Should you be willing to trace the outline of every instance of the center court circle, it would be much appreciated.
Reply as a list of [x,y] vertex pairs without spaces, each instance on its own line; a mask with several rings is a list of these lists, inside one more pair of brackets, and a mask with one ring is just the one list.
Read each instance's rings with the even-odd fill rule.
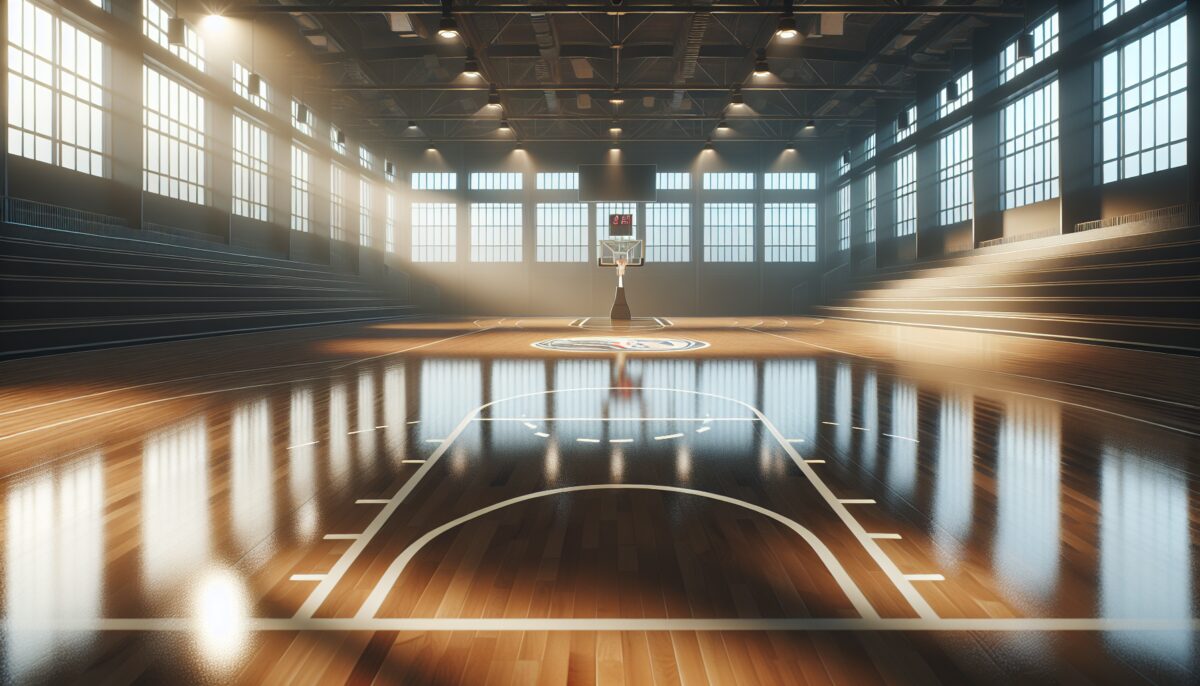
[[595,336],[593,337],[575,337],[547,339],[533,343],[533,347],[545,350],[561,352],[593,352],[597,353],[612,352],[642,352],[646,353],[679,352],[709,348],[709,343],[692,339],[652,337]]

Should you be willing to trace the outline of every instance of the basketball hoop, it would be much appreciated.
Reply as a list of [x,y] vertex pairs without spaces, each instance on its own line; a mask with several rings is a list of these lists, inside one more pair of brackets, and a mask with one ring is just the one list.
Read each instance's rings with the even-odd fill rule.
[[640,267],[644,265],[644,241],[630,238],[613,238],[599,240],[598,266],[616,268],[618,277],[617,288],[614,300],[614,304],[610,312],[610,319],[614,321],[630,321],[631,317],[624,293],[624,280],[625,270],[630,267]]

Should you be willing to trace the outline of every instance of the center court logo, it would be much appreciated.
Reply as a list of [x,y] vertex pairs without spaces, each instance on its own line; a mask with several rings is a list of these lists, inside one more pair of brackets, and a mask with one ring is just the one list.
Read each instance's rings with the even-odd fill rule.
[[597,337],[577,337],[549,339],[532,343],[533,347],[545,350],[576,353],[631,352],[658,353],[663,352],[678,352],[701,349],[710,346],[707,342],[680,338],[599,336]]

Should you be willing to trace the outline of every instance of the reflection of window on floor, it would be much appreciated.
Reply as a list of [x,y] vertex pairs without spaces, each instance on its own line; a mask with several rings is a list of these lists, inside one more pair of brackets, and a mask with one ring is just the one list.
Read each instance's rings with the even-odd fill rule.
[[932,510],[935,539],[940,558],[947,564],[956,563],[970,533],[973,512],[974,470],[973,396],[960,392],[951,392],[942,397],[939,417],[934,499]]
[[802,438],[810,445],[815,441],[817,421],[817,386],[816,363],[810,360],[765,361],[763,375],[763,413],[783,434],[786,439]]
[[[482,404],[482,383],[480,363],[474,360],[425,360],[420,367],[420,421],[418,434],[425,450],[437,447],[431,439],[443,439],[450,435],[463,417],[472,412]],[[479,422],[470,422],[451,447],[456,451],[465,450],[477,450],[479,445]]]
[[915,491],[917,472],[917,437],[918,425],[917,388],[911,384],[898,382],[893,386],[891,414],[890,446],[887,479],[891,492],[904,500],[911,500]]
[[202,418],[182,422],[150,435],[144,442],[142,464],[141,520],[142,524],[142,562],[146,588],[165,591],[182,578],[207,563],[210,543],[207,426]]
[[[1193,566],[1190,531],[1188,481],[1183,465],[1160,462],[1160,456],[1150,457],[1136,448],[1106,445],[1101,449],[1100,555],[1099,592],[1101,616],[1122,618],[1191,620],[1193,614]],[[1189,632],[1150,633],[1136,632],[1114,632],[1104,638],[1143,656],[1187,665],[1192,656],[1193,634]]]
[[1052,598],[1058,581],[1060,533],[1060,419],[1057,406],[1026,401],[1012,401],[1006,407],[997,442],[997,522],[994,546],[994,564],[999,575],[1008,583],[1039,600]]
[[230,508],[233,532],[238,545],[245,551],[267,538],[274,529],[273,476],[274,472],[269,405],[265,398],[236,406],[232,412],[230,440],[231,469]]

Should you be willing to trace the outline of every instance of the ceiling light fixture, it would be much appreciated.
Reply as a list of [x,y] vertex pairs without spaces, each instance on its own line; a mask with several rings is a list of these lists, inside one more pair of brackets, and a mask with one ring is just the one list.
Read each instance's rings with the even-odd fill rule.
[[729,129],[728,123],[723,119],[718,121],[716,126],[717,130],[725,131]]
[[785,150],[790,151],[794,151],[795,149],[795,144],[791,142],[788,142],[785,146]]
[[493,85],[489,88],[487,107],[492,108],[501,108],[500,96],[497,87]]
[[508,132],[511,128],[509,123],[507,119],[502,119],[499,124],[499,129],[503,132]]
[[736,107],[740,107],[744,105],[744,100],[740,88],[734,88],[731,93],[730,101],[730,105]]
[[414,130],[418,128],[417,122],[414,120],[409,120],[407,125],[407,129]]
[[438,35],[443,38],[450,39],[459,37],[459,31],[457,23],[451,12],[452,3],[451,0],[442,0],[442,14],[439,22]]
[[811,119],[806,122],[804,126],[804,130],[808,131],[812,131],[816,129],[816,121]]
[[764,77],[770,74],[769,64],[765,55],[765,50],[760,49],[756,58],[754,66],[753,75],[756,77]]
[[182,18],[176,17],[168,18],[167,38],[169,46],[177,46],[181,47],[185,45],[185,22]]
[[786,0],[784,4],[784,11],[781,16],[779,22],[775,35],[780,38],[788,40],[796,38],[799,34],[794,16],[794,0]]
[[1018,37],[1016,45],[1016,56],[1018,60],[1031,59],[1034,57],[1035,48],[1034,47],[1034,38],[1032,33],[1024,33]]
[[713,150],[714,148],[713,143],[711,140],[707,140],[704,145],[703,148],[705,150]]
[[610,133],[615,134],[621,134],[622,128],[620,124],[617,120],[613,120],[610,125],[609,129]]
[[477,78],[480,76],[479,63],[472,49],[468,48],[463,68],[462,75],[471,78]]
[[609,102],[614,105],[619,105],[624,103],[624,99],[621,93],[620,89],[614,89],[611,95],[610,94]]

